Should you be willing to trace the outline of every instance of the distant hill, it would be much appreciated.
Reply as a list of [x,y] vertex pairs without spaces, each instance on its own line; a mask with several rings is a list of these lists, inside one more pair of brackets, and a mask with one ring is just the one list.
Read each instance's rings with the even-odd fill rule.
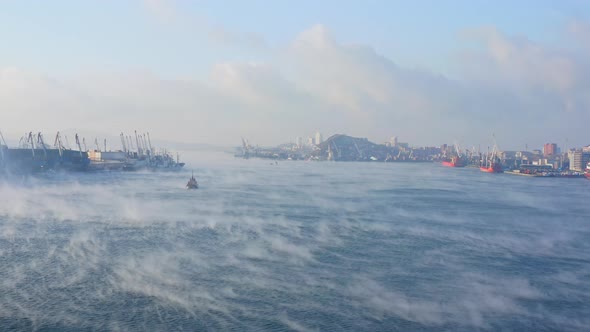
[[316,153],[318,158],[327,160],[342,161],[357,161],[380,160],[384,160],[391,151],[388,147],[371,142],[366,138],[357,138],[341,134],[337,134],[330,137],[325,141],[319,145],[319,149]]

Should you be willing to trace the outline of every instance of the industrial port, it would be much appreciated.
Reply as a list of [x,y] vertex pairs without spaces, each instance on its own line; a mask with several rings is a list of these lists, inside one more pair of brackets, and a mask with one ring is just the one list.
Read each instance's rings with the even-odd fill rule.
[[141,170],[160,171],[179,171],[185,164],[180,162],[178,154],[174,155],[165,149],[155,149],[152,145],[149,133],[139,134],[135,131],[133,135],[120,134],[121,150],[107,150],[106,138],[100,145],[98,139],[94,138],[94,144],[93,148],[88,148],[85,138],[81,138],[77,133],[74,137],[74,146],[70,147],[68,137],[62,137],[60,131],[56,134],[52,145],[48,144],[41,132],[36,133],[30,132],[22,136],[17,147],[10,147],[6,142],[3,136],[0,132],[0,174],[28,174],[59,171],[68,172],[113,171],[137,171]]
[[374,143],[365,138],[361,138],[340,134],[333,135],[326,140],[322,140],[322,136],[319,132],[313,137],[309,137],[306,143],[299,137],[292,143],[288,143],[273,147],[265,147],[253,146],[246,139],[242,139],[242,146],[236,148],[235,157],[244,158],[258,158],[278,160],[335,161],[352,162],[424,162],[439,163],[443,166],[454,168],[460,168],[467,167],[478,168],[485,173],[501,173],[540,178],[590,178],[590,145],[580,148],[571,148],[562,153],[556,143],[548,143],[543,146],[543,150],[502,151],[498,147],[493,136],[493,145],[485,151],[472,147],[471,149],[461,148],[458,144],[423,147],[412,147],[407,143],[399,142],[397,137],[393,137],[388,141],[382,144]]

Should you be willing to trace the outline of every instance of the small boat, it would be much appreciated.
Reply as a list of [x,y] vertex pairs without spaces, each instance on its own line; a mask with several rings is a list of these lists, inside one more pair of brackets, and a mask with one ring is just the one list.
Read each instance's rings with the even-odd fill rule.
[[586,178],[590,180],[590,162],[589,162],[586,167],[586,169],[584,175]]
[[194,177],[194,172],[186,185],[186,188],[189,189],[198,189],[198,184],[195,178]]

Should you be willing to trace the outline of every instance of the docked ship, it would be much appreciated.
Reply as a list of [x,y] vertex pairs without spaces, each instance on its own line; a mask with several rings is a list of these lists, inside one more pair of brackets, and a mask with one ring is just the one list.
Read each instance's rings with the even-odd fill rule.
[[448,167],[464,167],[467,165],[467,161],[465,157],[461,153],[461,151],[457,143],[454,144],[455,152],[450,154],[452,155],[451,156],[442,161],[442,165]]
[[125,165],[123,166],[123,170],[130,171],[144,170],[155,171],[180,171],[185,165],[185,163],[179,161],[179,156],[177,153],[176,160],[172,154],[165,150],[158,152],[152,147],[149,133],[141,135],[139,135],[135,131],[135,136],[136,148],[133,147],[133,141],[131,136],[127,136],[122,133],[120,135],[124,154],[126,155]]
[[586,167],[585,173],[584,174],[586,178],[590,180],[590,162],[589,162]]
[[[82,171],[86,170],[90,162],[87,153],[80,148],[76,151],[65,147],[61,141],[60,133],[57,134],[55,146],[51,147],[44,142],[41,132],[35,135],[31,132],[22,137],[17,148],[8,148],[3,138],[0,137],[3,143],[0,143],[0,171],[7,174],[27,174],[48,171]],[[78,141],[77,134],[75,139]]]
[[498,161],[493,161],[484,166],[480,166],[480,170],[483,172],[492,173],[501,173],[503,172],[503,168],[500,162]]
[[493,146],[492,152],[487,155],[486,154],[485,160],[483,160],[480,166],[480,171],[488,173],[502,173],[503,171],[503,167],[501,162],[497,155],[497,149],[496,145]]
[[448,167],[464,167],[466,166],[466,162],[465,159],[460,156],[453,156],[448,160],[442,161],[442,165]]

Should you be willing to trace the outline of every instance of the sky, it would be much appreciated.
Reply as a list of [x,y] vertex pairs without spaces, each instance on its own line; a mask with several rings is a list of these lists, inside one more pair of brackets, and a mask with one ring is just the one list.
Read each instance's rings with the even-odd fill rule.
[[502,149],[540,148],[544,142],[555,142],[564,147],[590,145],[590,2],[580,0],[560,1],[488,1],[484,0],[412,1],[377,0],[357,1],[264,1],[112,0],[64,1],[0,0],[0,131],[15,140],[26,131],[42,131],[51,137],[59,129],[115,135],[122,131],[149,131],[156,137],[172,141],[221,145],[239,145],[243,136],[253,144],[274,145],[321,132],[326,137],[339,132],[384,143],[392,136],[416,146],[458,142],[464,146],[491,145],[493,135]]

